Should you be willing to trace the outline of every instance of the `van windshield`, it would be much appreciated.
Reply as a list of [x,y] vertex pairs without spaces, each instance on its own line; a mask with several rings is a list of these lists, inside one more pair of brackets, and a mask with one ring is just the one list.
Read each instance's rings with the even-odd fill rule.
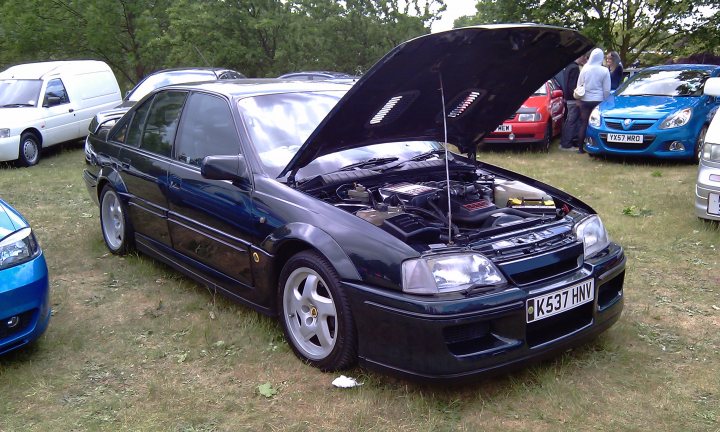
[[42,80],[19,80],[10,79],[6,80],[0,80],[0,108],[23,107],[29,106],[33,107],[37,106],[40,95],[40,91],[42,84]]

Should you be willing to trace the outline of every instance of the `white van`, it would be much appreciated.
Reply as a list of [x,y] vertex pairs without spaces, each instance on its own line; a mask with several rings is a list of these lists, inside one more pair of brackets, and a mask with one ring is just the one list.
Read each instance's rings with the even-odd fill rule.
[[20,165],[27,166],[35,165],[39,161],[41,149],[63,142],[81,138],[86,135],[90,121],[99,111],[106,110],[118,105],[122,99],[117,81],[109,66],[102,61],[80,60],[33,63],[14,66],[0,73],[0,161],[17,161]]

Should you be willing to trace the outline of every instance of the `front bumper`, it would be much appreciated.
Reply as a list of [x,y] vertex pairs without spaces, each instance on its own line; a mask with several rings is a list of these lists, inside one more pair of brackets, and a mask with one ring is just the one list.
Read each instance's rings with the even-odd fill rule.
[[49,287],[49,281],[47,265],[43,253],[32,261],[0,271],[0,355],[20,348],[30,343],[40,337],[46,329],[50,318]]
[[708,166],[702,159],[699,164],[697,181],[695,191],[695,212],[698,218],[720,221],[720,215],[712,214],[708,212],[709,197],[711,193],[716,194],[720,194],[720,182],[711,180],[710,175],[720,176],[720,167]]
[[6,138],[0,138],[0,161],[13,161],[18,159],[19,155],[20,136],[10,136]]
[[[602,154],[624,156],[654,157],[668,159],[692,159],[695,155],[695,146],[700,127],[694,124],[690,124],[685,126],[671,129],[660,129],[655,126],[641,131],[626,130],[628,131],[605,128],[598,129],[588,125],[586,136],[585,149],[590,154]],[[607,140],[608,133],[642,135],[643,143],[612,143]],[[685,150],[670,150],[672,143],[681,143]]]
[[[350,294],[358,333],[360,362],[365,366],[423,381],[462,381],[475,377],[524,366],[600,334],[617,321],[623,308],[623,292],[625,257],[621,247],[612,244],[606,255],[594,262],[587,262],[578,270],[543,283],[511,288],[496,294],[442,301],[394,294],[364,286],[346,283],[346,289]],[[526,300],[567,287],[590,278],[594,279],[595,293],[593,301],[548,318],[530,324],[526,324]]]
[[547,120],[543,122],[522,122],[506,123],[512,125],[512,132],[494,132],[486,136],[483,140],[483,142],[490,143],[505,143],[509,144],[516,143],[538,143],[544,141],[547,124]]

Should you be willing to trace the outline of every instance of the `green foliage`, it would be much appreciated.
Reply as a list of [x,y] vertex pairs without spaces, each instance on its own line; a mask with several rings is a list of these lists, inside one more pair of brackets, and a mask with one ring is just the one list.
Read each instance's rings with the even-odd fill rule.
[[251,77],[270,77],[295,70],[328,69],[361,74],[390,49],[403,41],[429,32],[429,26],[445,8],[444,0],[413,0],[409,1],[351,0],[342,2],[334,0],[89,0],[0,0],[3,11],[0,21],[0,66],[26,62],[81,58],[95,58],[110,63],[123,87],[129,87],[149,73],[161,68],[191,66],[219,66],[233,68]]

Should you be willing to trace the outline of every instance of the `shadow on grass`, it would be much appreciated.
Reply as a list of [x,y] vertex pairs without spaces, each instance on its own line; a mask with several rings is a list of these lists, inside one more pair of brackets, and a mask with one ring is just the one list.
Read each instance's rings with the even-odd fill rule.
[[[83,138],[76,140],[70,141],[42,149],[40,159],[37,165],[41,165],[45,163],[52,162],[52,159],[66,151],[74,151],[83,148],[85,140]],[[18,168],[24,168],[26,167],[19,166],[16,161],[4,161],[0,163],[0,170],[6,170]]]

